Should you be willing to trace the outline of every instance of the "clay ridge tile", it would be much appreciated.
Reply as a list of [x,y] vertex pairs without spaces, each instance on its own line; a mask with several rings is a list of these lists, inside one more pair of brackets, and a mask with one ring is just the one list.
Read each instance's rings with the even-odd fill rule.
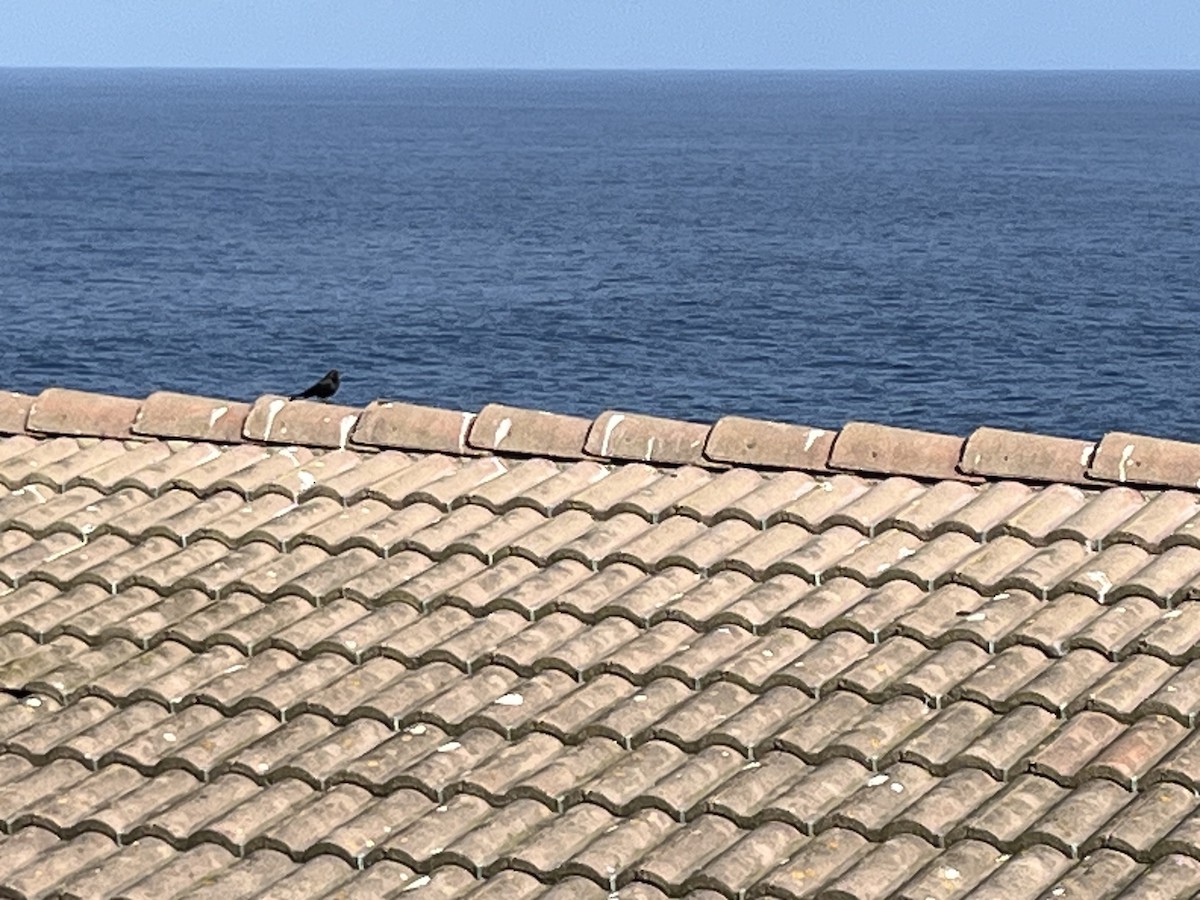
[[840,432],[729,415],[712,425],[609,410],[592,421],[564,414],[492,404],[475,413],[393,401],[375,401],[364,409],[265,395],[252,404],[164,391],[142,400],[53,387],[35,397],[12,392],[0,393],[0,433],[112,438],[176,438],[223,443],[274,443],[321,448],[397,449],[475,456],[491,453],[546,457],[559,460],[639,461],[662,465],[696,465],[708,468],[737,467],[885,475],[978,483],[990,479],[1097,486],[1105,482],[1200,491],[1200,444],[1121,432],[1108,433],[1094,451],[1086,440],[981,427],[968,438],[863,422],[849,422]]
[[1109,432],[1101,441],[1087,473],[1089,478],[1120,483],[1181,487],[1194,490],[1200,487],[1200,444],[1121,432]]
[[304,400],[291,400],[275,395],[266,395],[256,400],[246,417],[243,434],[247,439],[260,442],[335,448],[345,447],[361,413],[357,408]]
[[498,453],[545,456],[572,460],[586,458],[584,447],[591,424],[589,419],[562,414],[489,403],[477,415],[469,431],[467,442],[470,447]]
[[652,463],[705,465],[704,447],[712,427],[705,424],[610,410],[603,413],[592,423],[585,447],[589,454],[613,459],[642,461]]
[[459,455],[479,455],[479,451],[471,449],[466,441],[475,417],[475,413],[426,406],[399,401],[376,400],[363,410],[352,436],[352,443],[361,446],[448,453]]
[[832,469],[888,475],[902,475],[941,480],[980,480],[957,470],[965,440],[957,436],[862,422],[850,422],[841,430],[833,444],[829,464]]
[[27,431],[47,434],[112,438],[128,438],[132,436],[132,424],[142,402],[136,399],[60,388],[48,388],[40,393],[30,405],[26,426]]
[[15,392],[5,391],[0,393],[0,434],[21,434],[25,432],[28,414],[35,397]]
[[989,427],[980,427],[969,436],[962,452],[961,470],[967,474],[1034,481],[1079,484],[1089,484],[1086,476],[1096,445],[1085,440],[1019,432]]
[[226,443],[241,442],[243,429],[251,407],[248,403],[163,391],[150,394],[143,402],[131,428],[135,434],[164,438],[178,438]]
[[829,454],[838,432],[786,423],[732,416],[724,416],[714,424],[703,452],[707,458],[720,463],[827,472]]

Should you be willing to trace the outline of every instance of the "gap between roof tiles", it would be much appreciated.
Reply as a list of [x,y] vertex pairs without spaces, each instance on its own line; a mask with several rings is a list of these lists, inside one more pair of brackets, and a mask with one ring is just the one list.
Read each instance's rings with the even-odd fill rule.
[[51,387],[36,396],[0,392],[0,433],[144,440],[154,438],[231,444],[262,443],[371,452],[386,449],[446,453],[461,456],[492,455],[676,466],[691,465],[712,469],[739,467],[770,471],[841,472],[879,476],[900,475],[931,482],[950,480],[976,483],[1006,479],[1041,485],[1059,483],[1098,488],[1119,484],[1151,489],[1173,488],[1200,493],[1200,444],[1121,432],[1108,433],[1099,442],[983,427],[964,437],[855,421],[835,430],[728,415],[711,424],[609,410],[593,419],[491,403],[477,413],[425,406],[399,401],[375,401],[363,408],[263,396],[251,403],[162,391],[137,399]]

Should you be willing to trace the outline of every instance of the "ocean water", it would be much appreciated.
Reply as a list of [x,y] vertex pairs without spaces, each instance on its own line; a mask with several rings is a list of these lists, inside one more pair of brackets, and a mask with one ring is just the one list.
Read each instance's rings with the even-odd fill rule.
[[56,384],[138,396],[162,388],[240,398],[301,388],[333,365],[343,370],[343,402],[385,397],[469,409],[494,401],[590,415],[609,407],[706,420],[731,412],[825,426],[862,419],[963,433],[983,423],[1086,437],[1117,428],[1200,440],[1200,73],[612,73],[0,70],[0,387],[31,392]]

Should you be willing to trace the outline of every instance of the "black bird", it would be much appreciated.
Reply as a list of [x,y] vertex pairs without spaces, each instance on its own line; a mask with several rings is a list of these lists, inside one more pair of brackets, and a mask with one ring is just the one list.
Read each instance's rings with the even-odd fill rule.
[[324,400],[333,396],[339,388],[340,378],[338,370],[332,368],[317,382],[302,392],[291,396],[290,400],[313,398]]

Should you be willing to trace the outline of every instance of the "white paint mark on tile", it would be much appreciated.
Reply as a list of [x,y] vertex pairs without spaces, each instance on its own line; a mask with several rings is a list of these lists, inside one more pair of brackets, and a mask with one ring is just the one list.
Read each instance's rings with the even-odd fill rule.
[[34,708],[40,707],[42,704],[42,700],[37,697],[32,696],[25,699],[25,705]]
[[358,419],[357,414],[350,414],[343,417],[339,423],[339,449],[345,449],[350,433]]
[[644,458],[647,461],[652,460],[655,441],[655,436],[648,437],[646,453]]
[[816,441],[827,433],[824,429],[816,428],[810,428],[807,435],[802,449],[806,452],[810,451]]
[[1134,444],[1127,444],[1122,451],[1118,463],[1118,480],[1125,483],[1127,476],[1127,465],[1134,451]]
[[1086,467],[1093,452],[1096,445],[1093,443],[1085,445],[1082,449],[1080,460],[1080,465]]
[[503,695],[494,701],[495,704],[505,706],[521,706],[524,701],[523,697],[520,693],[512,692]]
[[211,411],[208,424],[209,428],[212,428],[216,423],[219,420],[228,413],[229,408],[226,406],[218,406]]
[[494,435],[493,447],[498,448],[511,432],[512,422],[511,418],[505,417],[498,423]]
[[966,622],[980,622],[986,620],[986,612],[973,612],[964,617]]
[[407,732],[414,735],[422,735],[426,733],[427,727],[422,724],[415,724],[405,729]]
[[902,783],[898,782],[892,782],[889,787],[893,792],[898,794],[904,792],[904,787]]
[[76,550],[81,547],[85,546],[85,542],[81,540],[78,544],[74,544],[64,549],[49,555],[44,558],[43,562],[52,562]]
[[245,664],[238,663],[227,667],[224,671],[225,674],[228,674],[242,670],[246,668]]
[[162,737],[165,742],[171,743],[175,742],[177,739],[176,735],[172,732],[168,731],[163,733]]
[[37,485],[30,485],[16,493],[22,493],[27,492],[33,495],[39,504],[43,504],[47,502],[47,498],[43,496]]
[[1105,573],[1099,570],[1092,570],[1085,573],[1084,577],[1088,578],[1097,584],[1098,588],[1098,599],[1102,604],[1108,591],[1112,588],[1113,584]]
[[302,492],[311,489],[316,483],[316,478],[313,474],[306,470],[300,470],[297,475],[301,488]]
[[435,752],[444,753],[453,752],[461,747],[461,743],[453,740],[440,745]]
[[420,876],[408,885],[402,888],[402,892],[406,892],[418,889],[429,884],[431,880],[430,876]]
[[945,867],[942,871],[942,876],[948,880],[957,880],[960,876],[961,873],[955,867]]
[[614,429],[626,418],[624,414],[616,413],[611,416],[605,426],[600,449],[600,456],[608,456],[609,443]]
[[473,414],[468,412],[461,413],[462,419],[458,441],[458,446],[461,452],[466,449],[466,440],[469,428],[473,419]]
[[867,781],[867,785],[871,787],[879,786],[888,782],[889,780],[889,776],[881,773],[874,776]]
[[278,399],[270,402],[267,409],[267,419],[264,433],[264,437],[270,437],[274,421],[279,412],[283,409],[288,401],[282,399]]

